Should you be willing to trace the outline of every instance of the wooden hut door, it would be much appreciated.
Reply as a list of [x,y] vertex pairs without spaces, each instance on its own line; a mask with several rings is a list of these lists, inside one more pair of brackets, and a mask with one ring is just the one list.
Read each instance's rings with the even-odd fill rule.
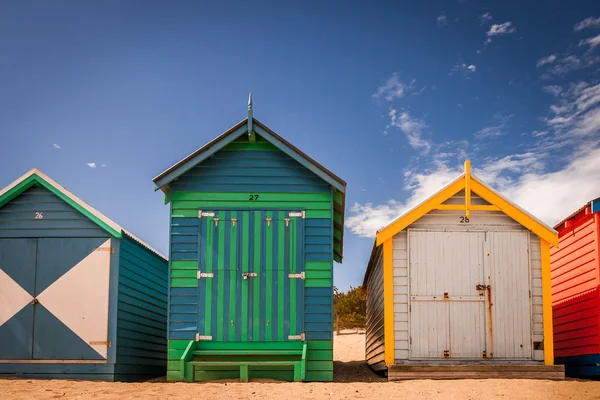
[[411,358],[424,358],[481,359],[486,353],[486,301],[479,285],[485,284],[484,273],[483,249],[486,232],[435,231],[409,230],[410,296]]
[[242,210],[238,211],[202,211],[200,227],[199,286],[198,340],[230,342],[301,340],[304,324],[304,228],[302,212],[286,211]]
[[25,360],[103,360],[107,358],[109,284],[111,239],[101,238],[33,238],[29,239],[0,239],[0,359]]

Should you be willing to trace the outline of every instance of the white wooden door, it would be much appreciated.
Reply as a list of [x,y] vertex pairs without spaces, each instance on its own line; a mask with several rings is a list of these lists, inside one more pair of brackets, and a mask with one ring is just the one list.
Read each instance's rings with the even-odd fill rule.
[[431,231],[409,230],[410,302],[411,358],[424,358],[481,359],[486,349],[486,309],[485,291],[478,290],[478,285],[485,285],[483,249],[484,251],[485,232],[444,231]]
[[530,275],[529,250],[529,233],[520,231],[510,231],[508,232],[488,232],[486,247],[486,254],[491,284],[491,293],[492,305],[491,309],[493,333],[491,338],[492,356],[496,358],[519,359],[532,359],[531,322]]

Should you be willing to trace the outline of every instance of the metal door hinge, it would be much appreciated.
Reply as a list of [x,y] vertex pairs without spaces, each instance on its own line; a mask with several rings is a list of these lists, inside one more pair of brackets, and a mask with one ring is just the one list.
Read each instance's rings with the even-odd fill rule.
[[482,358],[486,359],[487,357],[487,353],[484,349],[484,351],[482,351]]
[[244,279],[248,279],[250,277],[257,277],[258,275],[258,273],[254,272],[250,272],[246,273],[242,273],[243,280]]
[[196,341],[210,341],[212,340],[212,336],[208,336],[200,335],[198,332],[196,335]]
[[305,341],[305,333],[302,333],[298,335],[290,335],[288,336],[288,340],[296,340]]
[[114,254],[114,248],[112,247],[97,247],[99,248],[94,248],[94,251],[105,251],[111,253],[109,254]]
[[287,227],[289,227],[290,219],[291,218],[284,218],[286,228]]
[[443,355],[444,353],[444,358],[449,358],[450,356],[450,351],[448,350],[444,350]]
[[111,347],[112,345],[111,341],[89,341],[88,344],[91,345],[104,345],[108,347]]
[[295,274],[288,274],[288,278],[295,279],[300,279],[305,280],[305,273],[303,270],[303,272]]
[[214,273],[206,273],[199,271],[197,273],[197,279],[206,278],[212,278],[214,277]]
[[213,221],[215,225],[215,227],[218,227],[219,219],[220,218],[213,218]]
[[215,213],[213,212],[203,212],[202,210],[198,210],[198,218],[207,217],[214,217],[215,215]]
[[267,223],[267,227],[270,227],[272,220],[272,218],[265,218],[265,220]]
[[289,217],[300,217],[304,219],[305,219],[306,215],[306,212],[304,211],[300,211],[302,212],[291,212],[289,213]]
[[234,228],[237,222],[237,218],[231,218],[232,225]]

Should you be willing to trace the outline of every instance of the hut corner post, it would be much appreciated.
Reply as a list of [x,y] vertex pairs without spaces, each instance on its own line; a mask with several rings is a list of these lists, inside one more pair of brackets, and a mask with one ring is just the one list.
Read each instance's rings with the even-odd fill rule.
[[384,285],[384,349],[384,357],[386,366],[394,364],[395,360],[394,347],[395,347],[394,338],[394,317],[393,274],[393,239],[389,237],[383,244],[383,263]]
[[543,318],[544,342],[544,363],[547,365],[554,365],[554,353],[553,330],[553,317],[552,313],[551,284],[550,253],[550,244],[545,240],[541,239],[540,242],[541,247],[542,285]]

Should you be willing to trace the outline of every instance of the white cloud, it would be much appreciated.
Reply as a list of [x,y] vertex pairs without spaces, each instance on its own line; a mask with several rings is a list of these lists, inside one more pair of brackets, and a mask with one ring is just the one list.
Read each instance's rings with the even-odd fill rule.
[[600,33],[599,35],[580,41],[579,46],[588,45],[592,48],[596,47],[596,46],[600,45]]
[[54,145],[53,143],[53,147],[57,149],[61,149],[61,146],[60,145],[55,143]]
[[580,31],[586,28],[595,28],[600,27],[600,17],[589,17],[574,25],[574,31]]
[[107,167],[107,164],[101,164],[101,166],[102,168]]
[[[561,170],[552,172],[543,172],[539,154],[527,153],[512,155],[496,160],[492,160],[479,169],[475,168],[473,173],[500,192],[506,197],[550,225],[554,225],[589,200],[600,196],[600,187],[588,183],[600,181],[600,147],[576,157]],[[443,165],[432,171],[425,173],[409,173],[405,175],[405,189],[411,190],[411,194],[405,202],[390,200],[382,204],[364,203],[366,204],[355,203],[350,210],[350,215],[346,221],[346,225],[351,232],[361,237],[374,237],[377,231],[408,210],[423,201],[463,172],[459,165],[453,168]],[[510,178],[510,173],[520,174],[517,178]]]
[[96,168],[96,166],[95,162],[90,162],[92,163],[86,163],[88,167],[93,168],[91,169]]
[[542,58],[538,60],[537,65],[537,67],[552,63],[557,59],[557,56],[555,54],[551,54],[551,55]]
[[492,20],[493,18],[493,16],[488,12],[487,12],[477,18],[479,19],[481,25],[483,25]]
[[501,24],[494,24],[489,28],[491,29],[487,32],[487,36],[490,37],[494,36],[514,33],[516,30],[512,25],[512,21],[508,21]]
[[437,17],[436,21],[438,26],[441,27],[447,25],[447,17],[445,13],[445,12],[442,11],[440,15]]
[[375,98],[383,98],[388,101],[393,101],[394,99],[403,97],[414,89],[415,79],[412,80],[410,84],[406,84],[400,81],[400,80],[395,72],[386,82],[383,86],[379,87],[377,91],[373,96]]
[[432,144],[422,137],[424,131],[427,127],[424,121],[411,116],[408,111],[402,110],[399,114],[397,110],[392,108],[388,115],[390,119],[390,126],[399,128],[406,136],[410,146],[416,149],[421,150],[426,153],[430,150]]
[[453,67],[450,71],[450,75],[452,75],[456,73],[462,73],[465,79],[470,79],[470,77],[476,70],[476,65],[474,64],[468,64],[466,63],[459,57],[456,64]]
[[474,135],[476,138],[481,139],[487,138],[487,139],[503,135],[508,127],[508,121],[514,115],[505,115],[501,113],[494,113],[493,118],[497,123],[494,125],[485,127],[477,131]]

